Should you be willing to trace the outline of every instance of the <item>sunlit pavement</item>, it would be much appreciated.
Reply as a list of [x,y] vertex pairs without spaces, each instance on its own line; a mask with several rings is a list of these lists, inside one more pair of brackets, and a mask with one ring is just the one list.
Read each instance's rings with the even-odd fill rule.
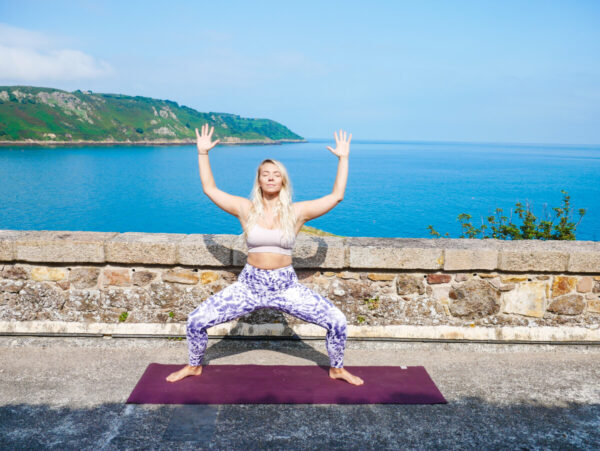
[[[600,445],[600,346],[530,345],[348,341],[344,364],[349,370],[354,365],[424,365],[449,404],[422,405],[126,405],[125,401],[149,362],[185,364],[187,356],[186,341],[162,339],[121,338],[19,337],[1,336],[0,344],[0,449],[262,449],[481,449],[598,449]],[[288,341],[234,340],[210,340],[205,364],[234,364],[328,365],[328,360],[323,340]]]

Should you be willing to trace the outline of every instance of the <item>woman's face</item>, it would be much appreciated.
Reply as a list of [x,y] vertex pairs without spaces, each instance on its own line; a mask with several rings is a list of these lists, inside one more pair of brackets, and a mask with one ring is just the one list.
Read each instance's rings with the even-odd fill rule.
[[259,174],[259,185],[263,192],[264,193],[277,193],[282,189],[283,180],[281,172],[275,164],[271,163],[266,163],[261,166]]

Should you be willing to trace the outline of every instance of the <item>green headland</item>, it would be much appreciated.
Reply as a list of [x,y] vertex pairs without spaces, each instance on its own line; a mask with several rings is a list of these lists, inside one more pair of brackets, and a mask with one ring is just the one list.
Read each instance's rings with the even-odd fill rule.
[[222,144],[277,144],[283,142],[305,142],[304,138],[294,133],[282,124],[269,119],[244,118],[234,114],[210,112],[200,112],[172,101],[139,96],[130,96],[119,94],[105,94],[79,90],[71,92],[50,88],[26,86],[0,86],[0,144],[7,145],[19,144],[40,145],[90,144],[97,145],[127,144],[142,145],[195,143],[195,129],[206,123],[214,127],[213,139],[220,139]]

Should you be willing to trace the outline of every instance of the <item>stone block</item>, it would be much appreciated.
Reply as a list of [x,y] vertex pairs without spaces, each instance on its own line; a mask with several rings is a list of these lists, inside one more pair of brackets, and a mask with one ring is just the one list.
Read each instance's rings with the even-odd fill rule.
[[499,261],[499,269],[503,271],[537,271],[544,272],[549,271],[566,272],[569,258],[569,254],[560,251],[542,250],[530,250],[523,248],[524,249],[504,250],[500,250]]
[[293,255],[293,264],[294,268],[329,268],[334,269],[347,267],[346,254],[346,250],[344,242],[347,238],[320,236],[315,236],[303,234],[299,234],[296,240]]
[[576,294],[569,294],[553,299],[547,310],[553,313],[563,315],[578,315],[582,313],[585,307],[585,303],[582,295]]
[[597,300],[588,300],[587,303],[587,308],[586,310],[591,313],[600,313],[600,300],[595,299]]
[[513,290],[516,286],[516,284],[512,283],[508,283],[510,284],[502,285],[498,288],[501,292],[505,292]]
[[30,275],[31,279],[37,281],[59,281],[63,280],[67,277],[67,273],[66,269],[62,268],[46,267],[32,267]]
[[452,287],[445,285],[436,285],[431,287],[432,289],[432,293],[431,297],[439,302],[444,305],[449,305],[450,301],[449,296],[449,292]]
[[200,279],[196,273],[186,269],[177,268],[165,271],[162,275],[162,280],[165,282],[178,283],[183,284],[194,285],[198,283]]
[[451,280],[451,275],[447,274],[427,274],[427,282],[430,284],[440,284],[449,283]]
[[157,233],[126,232],[115,236],[105,241],[105,251],[106,261],[110,263],[160,264],[165,265],[170,265],[177,264],[178,256],[178,243],[187,235],[183,234]]
[[115,232],[39,231],[27,231],[15,239],[15,259],[32,262],[105,263],[104,243],[118,234]]
[[501,282],[503,283],[507,283],[524,282],[528,280],[528,276],[516,276],[512,275],[514,276],[507,276],[501,277]]
[[417,294],[421,295],[425,293],[424,277],[420,276],[405,274],[399,274],[396,281],[397,294],[402,295],[410,295]]
[[543,282],[528,282],[517,285],[514,290],[503,293],[503,304],[502,313],[512,313],[527,316],[541,318],[544,316],[546,299],[546,288],[547,284]]
[[449,291],[448,297],[452,300],[449,306],[449,310],[453,316],[469,319],[480,318],[498,313],[500,306],[500,293],[491,284],[484,280],[471,279],[466,282],[453,286]]
[[102,272],[102,276],[101,282],[103,286],[109,285],[118,286],[129,286],[132,284],[131,281],[130,270],[127,268],[104,268]]
[[0,230],[0,261],[5,261],[7,262],[15,260],[15,242],[18,238],[26,233],[25,231],[7,230]]
[[177,249],[177,260],[179,264],[194,266],[229,266],[233,265],[233,254],[236,242],[238,239],[238,235],[202,234],[191,234],[186,236],[178,242]]
[[349,266],[353,268],[372,268],[441,270],[444,264],[443,250],[435,240],[421,239],[379,238],[361,237],[349,237],[346,242],[349,254]]
[[600,244],[597,250],[575,251],[571,252],[570,258],[568,266],[568,271],[572,273],[596,273],[600,272]]
[[219,275],[216,272],[212,271],[203,271],[200,278],[201,282],[203,285],[211,283],[219,279]]
[[155,280],[158,275],[157,273],[143,269],[141,270],[133,271],[132,279],[132,283],[137,286],[144,286]]
[[444,250],[444,271],[467,270],[496,270],[498,266],[498,251],[495,249],[477,248],[473,249],[456,249],[448,248]]
[[557,297],[571,292],[575,289],[577,282],[577,277],[561,276],[555,276],[552,285],[552,298]]
[[25,266],[21,265],[6,265],[1,273],[2,278],[15,280],[24,279],[29,279],[29,268]]
[[79,289],[90,288],[94,288],[97,286],[98,280],[100,273],[100,268],[94,267],[75,267],[77,268],[72,268],[69,274],[69,281],[75,288]]
[[588,293],[592,291],[592,289],[594,282],[592,278],[588,276],[586,276],[581,278],[577,284],[577,292],[582,293]]
[[395,274],[383,273],[369,273],[367,276],[368,279],[374,281],[392,281],[394,280],[396,276]]

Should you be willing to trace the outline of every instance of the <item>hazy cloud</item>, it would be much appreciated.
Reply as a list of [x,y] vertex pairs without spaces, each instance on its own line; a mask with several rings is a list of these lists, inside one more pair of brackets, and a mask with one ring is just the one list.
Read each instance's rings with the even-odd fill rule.
[[97,59],[77,49],[61,48],[61,41],[57,38],[38,32],[0,24],[0,80],[14,82],[29,82],[47,80],[73,80],[98,78],[112,74],[114,70],[109,63]]

